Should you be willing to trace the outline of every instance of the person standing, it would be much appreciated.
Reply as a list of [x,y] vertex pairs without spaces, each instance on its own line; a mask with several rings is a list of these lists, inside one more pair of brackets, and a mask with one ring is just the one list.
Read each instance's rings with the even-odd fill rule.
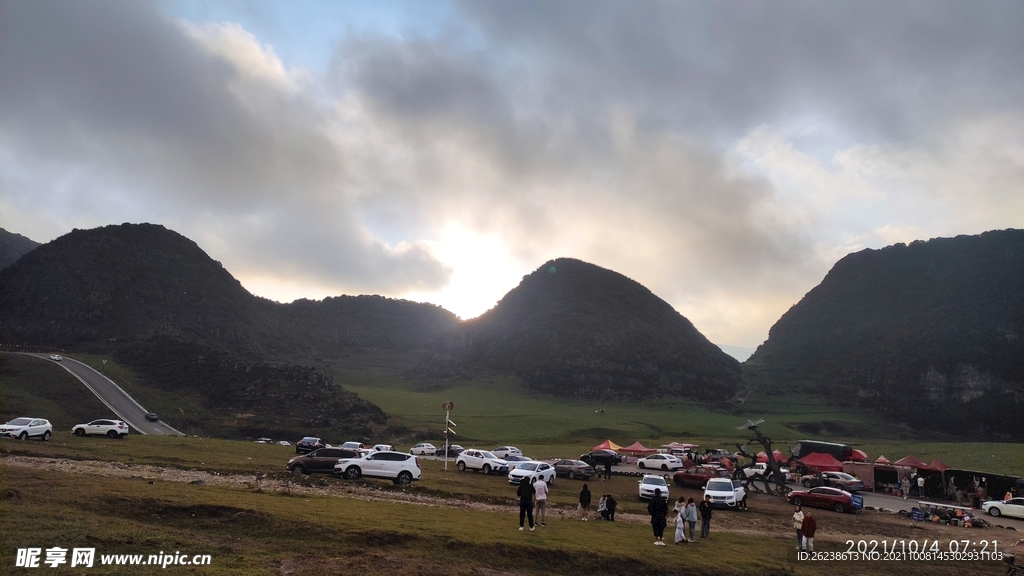
[[612,464],[609,462],[605,464],[604,469],[604,479],[609,480],[611,479],[611,474]]
[[541,526],[546,526],[546,505],[548,494],[548,485],[542,477],[536,477],[533,485],[536,498],[536,510],[534,514],[537,523]]
[[675,527],[675,536],[674,541],[676,544],[689,542],[686,536],[686,524],[684,512],[685,506],[683,510],[674,509],[672,513],[673,522]]
[[804,543],[803,524],[805,516],[800,506],[796,506],[792,519],[793,519],[793,527],[796,529],[797,543],[796,549],[801,552],[804,548]]
[[655,539],[654,545],[664,546],[663,535],[667,522],[668,505],[664,498],[662,498],[660,488],[655,489],[654,497],[648,506],[648,511],[651,517],[650,521],[652,526]]
[[813,541],[817,527],[816,521],[809,510],[804,516],[802,523],[802,532],[804,544],[804,548],[809,552],[814,552],[814,546]]
[[690,542],[695,542],[695,527],[698,517],[696,505],[692,497],[688,499],[682,513],[687,524]]
[[520,481],[517,493],[520,500],[519,527],[519,531],[524,531],[524,518],[528,516],[529,520],[530,531],[534,531],[535,527],[533,515],[533,498],[535,493],[533,484],[525,478]]
[[591,492],[590,492],[587,484],[584,484],[579,495],[579,501],[580,519],[583,521],[587,521],[589,516],[589,509],[591,502]]
[[917,480],[918,494],[918,498],[923,500],[924,496],[924,492],[925,480],[923,475],[918,475]]
[[713,505],[709,495],[705,495],[704,499],[700,504],[699,508],[702,524],[701,532],[702,538],[708,538],[710,533],[710,528],[713,510]]

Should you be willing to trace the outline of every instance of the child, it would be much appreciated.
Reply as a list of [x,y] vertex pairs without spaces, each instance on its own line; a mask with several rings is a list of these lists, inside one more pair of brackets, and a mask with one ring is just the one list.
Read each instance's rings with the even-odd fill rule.
[[686,536],[686,524],[685,515],[678,510],[673,510],[672,515],[675,526],[675,542],[676,544],[689,542]]

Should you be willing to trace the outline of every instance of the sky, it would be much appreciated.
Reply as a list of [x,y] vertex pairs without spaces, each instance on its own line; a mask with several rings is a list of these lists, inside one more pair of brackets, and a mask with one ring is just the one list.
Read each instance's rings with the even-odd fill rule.
[[623,273],[671,304],[714,343],[752,349],[767,338],[769,328],[847,253],[896,243],[1024,226],[1024,3],[1017,1],[870,1],[517,2],[109,1],[0,0],[0,227],[44,243],[73,230],[127,222],[157,222],[194,240],[255,294],[283,302],[345,294],[377,294],[439,304],[466,319],[478,316],[550,258],[574,257]]

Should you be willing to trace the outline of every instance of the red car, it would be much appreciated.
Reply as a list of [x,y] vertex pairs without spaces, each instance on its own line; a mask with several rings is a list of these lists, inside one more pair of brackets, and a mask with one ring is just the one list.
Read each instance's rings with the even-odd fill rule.
[[788,496],[789,501],[794,505],[811,506],[831,509],[837,512],[855,512],[857,508],[854,504],[853,499],[853,495],[848,492],[836,488],[826,487],[816,487],[809,490],[803,491],[793,491]]
[[673,481],[676,486],[685,487],[701,488],[706,485],[708,480],[714,478],[730,478],[730,474],[726,469],[716,466],[706,466],[701,466],[693,467],[678,471],[673,476]]

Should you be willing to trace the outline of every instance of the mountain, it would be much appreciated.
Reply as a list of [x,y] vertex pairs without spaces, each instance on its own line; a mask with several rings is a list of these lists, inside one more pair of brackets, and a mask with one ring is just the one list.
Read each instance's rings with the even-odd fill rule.
[[579,260],[562,258],[548,262],[526,277],[493,308],[479,317],[462,323],[438,341],[415,372],[417,377],[446,378],[463,376],[479,370],[515,373],[533,390],[564,397],[649,398],[679,396],[712,401],[729,399],[741,385],[741,365],[705,338],[686,318],[638,283],[622,275]]
[[[188,239],[161,226],[150,224],[124,225],[74,231],[36,249],[0,272],[0,342],[110,354],[152,385],[165,390],[200,394],[209,410],[226,415],[218,430],[228,430],[231,413],[255,414],[263,426],[305,434],[325,430],[364,434],[368,426],[385,424],[386,418],[380,409],[335,385],[330,377],[311,367],[326,359],[386,353],[408,356],[459,322],[453,314],[436,306],[371,296],[329,298],[319,302],[303,300],[284,305],[253,296],[219,264]],[[205,433],[203,422],[180,423],[183,427]]]
[[745,365],[749,374],[759,374],[778,384],[810,383],[820,393],[841,404],[854,404],[889,414],[914,427],[985,438],[1024,439],[1024,230],[1001,230],[977,235],[919,241],[851,254],[840,260],[822,281],[772,327],[768,339]]
[[8,232],[0,227],[0,269],[6,268],[12,264],[25,254],[33,250],[41,244],[19,234]]

